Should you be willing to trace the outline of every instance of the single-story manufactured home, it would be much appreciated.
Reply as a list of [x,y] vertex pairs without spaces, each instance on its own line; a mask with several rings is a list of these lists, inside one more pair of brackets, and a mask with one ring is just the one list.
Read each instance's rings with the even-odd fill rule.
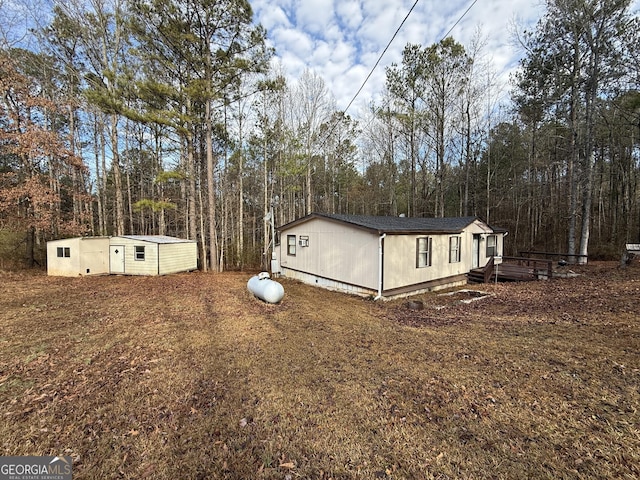
[[378,298],[394,298],[416,293],[465,284],[469,270],[485,266],[491,257],[499,264],[506,230],[493,228],[477,217],[443,218],[422,218],[325,214],[313,213],[278,228],[280,242],[274,250],[276,273],[322,287],[363,295],[374,295]]
[[112,237],[81,237],[57,240],[47,242],[47,271],[49,275],[66,276],[105,274],[148,275],[163,275],[197,269],[197,245],[195,241],[168,236],[152,235],[125,235]]

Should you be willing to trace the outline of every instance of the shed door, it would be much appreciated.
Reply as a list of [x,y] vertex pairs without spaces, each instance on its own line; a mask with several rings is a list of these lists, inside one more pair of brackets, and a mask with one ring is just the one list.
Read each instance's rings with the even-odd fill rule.
[[110,253],[109,257],[110,273],[118,274],[119,273],[125,273],[125,260],[124,251],[125,249],[123,245],[110,245]]

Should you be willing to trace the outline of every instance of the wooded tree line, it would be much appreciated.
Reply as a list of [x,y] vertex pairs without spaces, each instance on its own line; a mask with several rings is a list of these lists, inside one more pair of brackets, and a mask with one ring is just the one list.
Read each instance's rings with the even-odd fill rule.
[[467,47],[450,37],[430,46],[406,44],[400,63],[387,66],[385,89],[367,117],[356,120],[339,111],[319,72],[307,71],[295,82],[287,82],[285,73],[272,65],[264,29],[253,22],[251,6],[246,0],[80,0],[55,4],[50,24],[32,33],[39,40],[37,49],[24,49],[6,42],[0,55],[1,123],[0,142],[0,241],[9,255],[25,245],[30,264],[38,260],[38,243],[65,235],[165,234],[198,240],[201,269],[218,271],[265,264],[271,235],[266,219],[272,212],[276,226],[312,212],[422,216],[476,215],[510,231],[506,254],[528,249],[615,256],[625,242],[640,241],[640,46],[637,17],[629,11],[630,0],[547,0],[547,11],[533,30],[519,35],[526,53],[513,80],[510,108],[500,108],[496,79],[480,35]]

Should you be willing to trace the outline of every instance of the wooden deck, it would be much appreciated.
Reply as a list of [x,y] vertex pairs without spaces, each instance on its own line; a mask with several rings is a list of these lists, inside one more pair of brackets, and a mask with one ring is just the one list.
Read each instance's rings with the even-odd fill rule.
[[468,275],[468,283],[482,283],[512,281],[532,281],[544,279],[548,279],[552,277],[552,261],[519,257],[503,257],[503,262],[495,265],[492,258],[486,267],[471,270]]

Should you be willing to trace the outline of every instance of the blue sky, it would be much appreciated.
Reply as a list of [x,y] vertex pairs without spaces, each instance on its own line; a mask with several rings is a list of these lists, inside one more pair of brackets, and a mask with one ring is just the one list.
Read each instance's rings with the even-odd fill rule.
[[[270,44],[276,49],[275,62],[280,64],[291,82],[295,82],[306,68],[312,69],[323,78],[329,91],[335,96],[338,109],[344,109],[362,84],[380,55],[416,0],[249,0],[254,10],[254,19],[267,29]],[[409,42],[428,46],[441,40],[467,10],[471,8],[450,33],[458,41],[468,48],[478,31],[485,41],[484,55],[502,82],[505,99],[507,95],[509,73],[513,71],[522,53],[514,40],[514,29],[531,28],[544,12],[544,0],[475,0],[424,0],[419,1],[355,103],[348,112],[353,116],[363,114],[369,102],[382,92],[385,78],[384,67],[401,60],[402,49]],[[49,12],[53,0],[0,0],[1,31],[5,33],[9,27],[21,32],[29,24],[33,26],[33,13]],[[640,0],[633,0],[634,12],[640,7]]]
[[[288,77],[294,82],[306,68],[314,70],[325,80],[328,90],[336,97],[338,109],[344,109],[355,94],[398,27],[416,0],[250,0],[254,10],[255,20],[267,28],[269,40],[276,49],[277,61],[283,66]],[[533,27],[544,11],[542,0],[478,0],[450,34],[467,48],[478,30],[486,41],[485,54],[502,83],[505,97],[507,94],[509,73],[515,68],[522,53],[514,41],[513,28]],[[470,0],[419,0],[416,6],[359,97],[348,112],[355,117],[384,87],[384,67],[400,60],[403,47],[409,42],[428,46],[439,41],[474,2]]]
[[[283,66],[289,78],[295,81],[307,67],[314,70],[325,79],[328,90],[336,97],[338,109],[345,109],[416,0],[251,0],[255,17],[268,31],[269,40],[276,49],[277,61]],[[545,10],[539,0],[478,0],[450,34],[468,48],[477,32],[486,40],[485,55],[504,82],[508,79],[508,73],[516,66],[521,53],[515,45],[513,35],[514,25],[533,25]],[[403,47],[409,42],[428,46],[441,40],[472,4],[474,0],[419,0],[417,4],[352,108],[348,112],[353,115],[384,89],[384,67],[400,60]]]

